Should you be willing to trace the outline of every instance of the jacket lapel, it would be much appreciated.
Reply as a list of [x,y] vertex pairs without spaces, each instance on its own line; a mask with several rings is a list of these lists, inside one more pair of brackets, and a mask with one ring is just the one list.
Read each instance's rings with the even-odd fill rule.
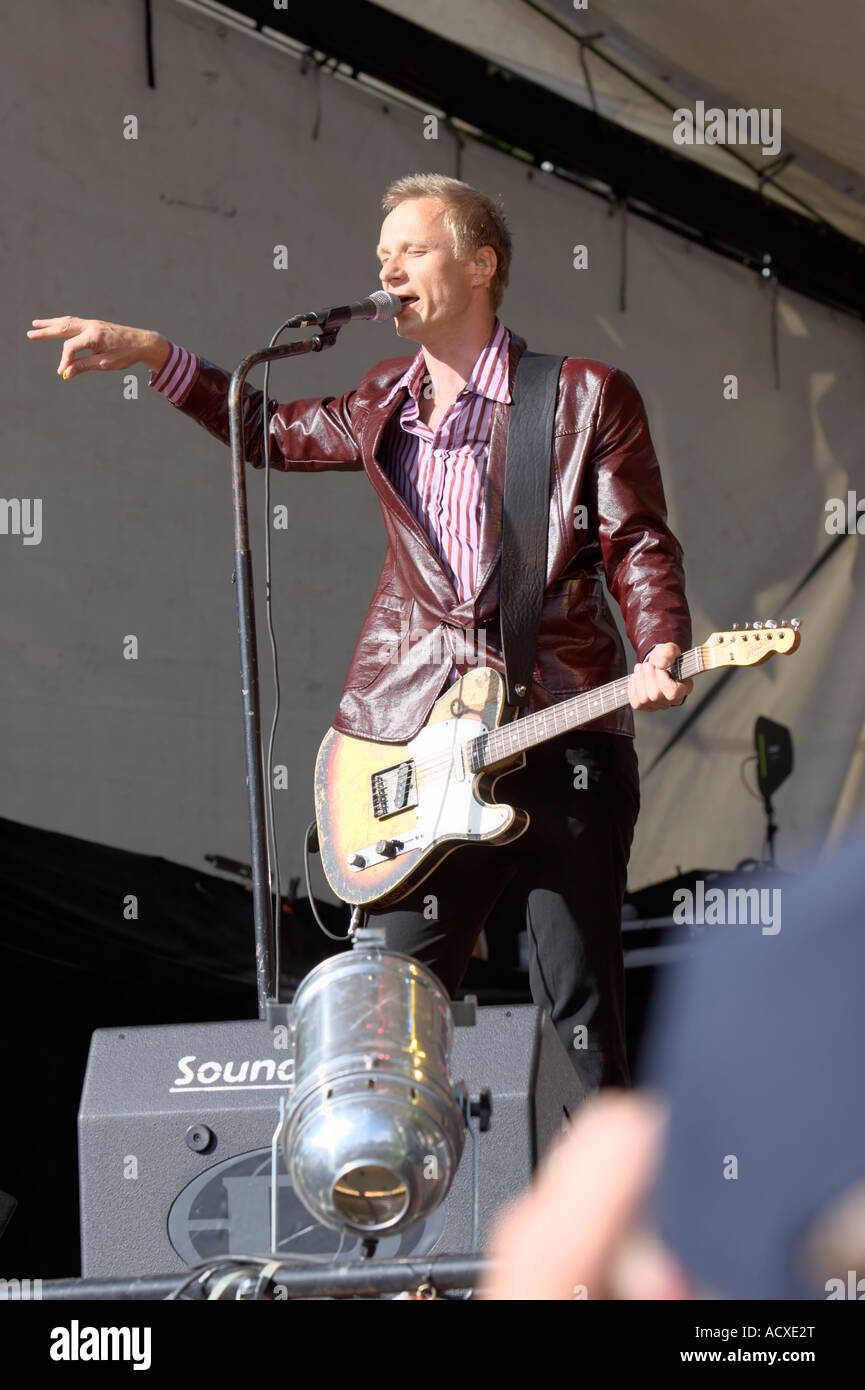
[[[397,520],[421,546],[427,559],[426,576],[456,624],[465,626],[478,617],[492,616],[498,601],[498,589],[490,584],[501,557],[503,495],[510,406],[501,402],[494,405],[485,479],[475,594],[460,603],[454,586],[427,534],[391,480],[378,458],[386,425],[401,408],[409,393],[403,387],[387,407],[372,405],[368,417],[366,446],[363,451],[368,475],[379,496],[383,509]],[[516,366],[526,347],[525,339],[511,331],[509,354],[509,387],[512,395]]]
[[457,596],[453,584],[424,527],[420,525],[411,509],[393,483],[378,457],[387,424],[401,409],[409,393],[407,388],[401,388],[388,407],[371,406],[367,422],[368,434],[363,453],[368,475],[377,492],[384,510],[398,521],[422,547],[428,562],[426,569],[427,578],[449,611],[457,605]]

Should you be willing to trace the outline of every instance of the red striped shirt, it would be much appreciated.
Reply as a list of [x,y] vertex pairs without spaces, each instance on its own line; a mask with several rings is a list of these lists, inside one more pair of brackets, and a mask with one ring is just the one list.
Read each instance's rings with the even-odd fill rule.
[[453,582],[460,602],[475,592],[483,495],[494,403],[511,401],[508,380],[510,333],[496,318],[492,334],[480,354],[466,384],[434,431],[419,419],[419,401],[427,376],[425,358],[421,350],[382,402],[386,406],[401,388],[410,392],[399,413],[390,422],[383,441],[382,459],[392,481],[424,529]]
[[190,389],[198,373],[201,361],[201,357],[177,345],[172,342],[168,358],[163,366],[158,372],[150,371],[149,385],[165,396],[175,405],[180,405]]

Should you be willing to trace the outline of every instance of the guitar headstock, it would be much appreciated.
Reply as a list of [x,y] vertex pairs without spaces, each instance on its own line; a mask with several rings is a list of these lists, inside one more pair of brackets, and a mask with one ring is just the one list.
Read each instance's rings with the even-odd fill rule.
[[742,630],[736,623],[730,631],[713,633],[709,638],[706,646],[711,654],[713,667],[730,666],[749,666],[762,663],[775,654],[786,655],[796,650],[800,642],[799,619],[791,619],[777,623],[771,620],[746,624]]

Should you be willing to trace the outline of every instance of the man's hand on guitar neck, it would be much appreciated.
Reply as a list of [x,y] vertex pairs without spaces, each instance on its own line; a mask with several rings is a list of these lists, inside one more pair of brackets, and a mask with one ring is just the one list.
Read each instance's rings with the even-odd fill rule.
[[681,649],[674,643],[659,644],[651,649],[642,663],[637,663],[629,679],[630,704],[636,710],[657,710],[681,705],[693,688],[692,678],[677,682],[668,673],[668,669],[681,653]]

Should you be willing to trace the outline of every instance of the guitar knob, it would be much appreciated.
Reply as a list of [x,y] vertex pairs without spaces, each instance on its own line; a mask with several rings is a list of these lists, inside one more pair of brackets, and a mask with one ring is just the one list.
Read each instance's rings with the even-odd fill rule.
[[377,853],[387,858],[394,858],[402,846],[400,841],[393,839],[378,841],[375,847]]

